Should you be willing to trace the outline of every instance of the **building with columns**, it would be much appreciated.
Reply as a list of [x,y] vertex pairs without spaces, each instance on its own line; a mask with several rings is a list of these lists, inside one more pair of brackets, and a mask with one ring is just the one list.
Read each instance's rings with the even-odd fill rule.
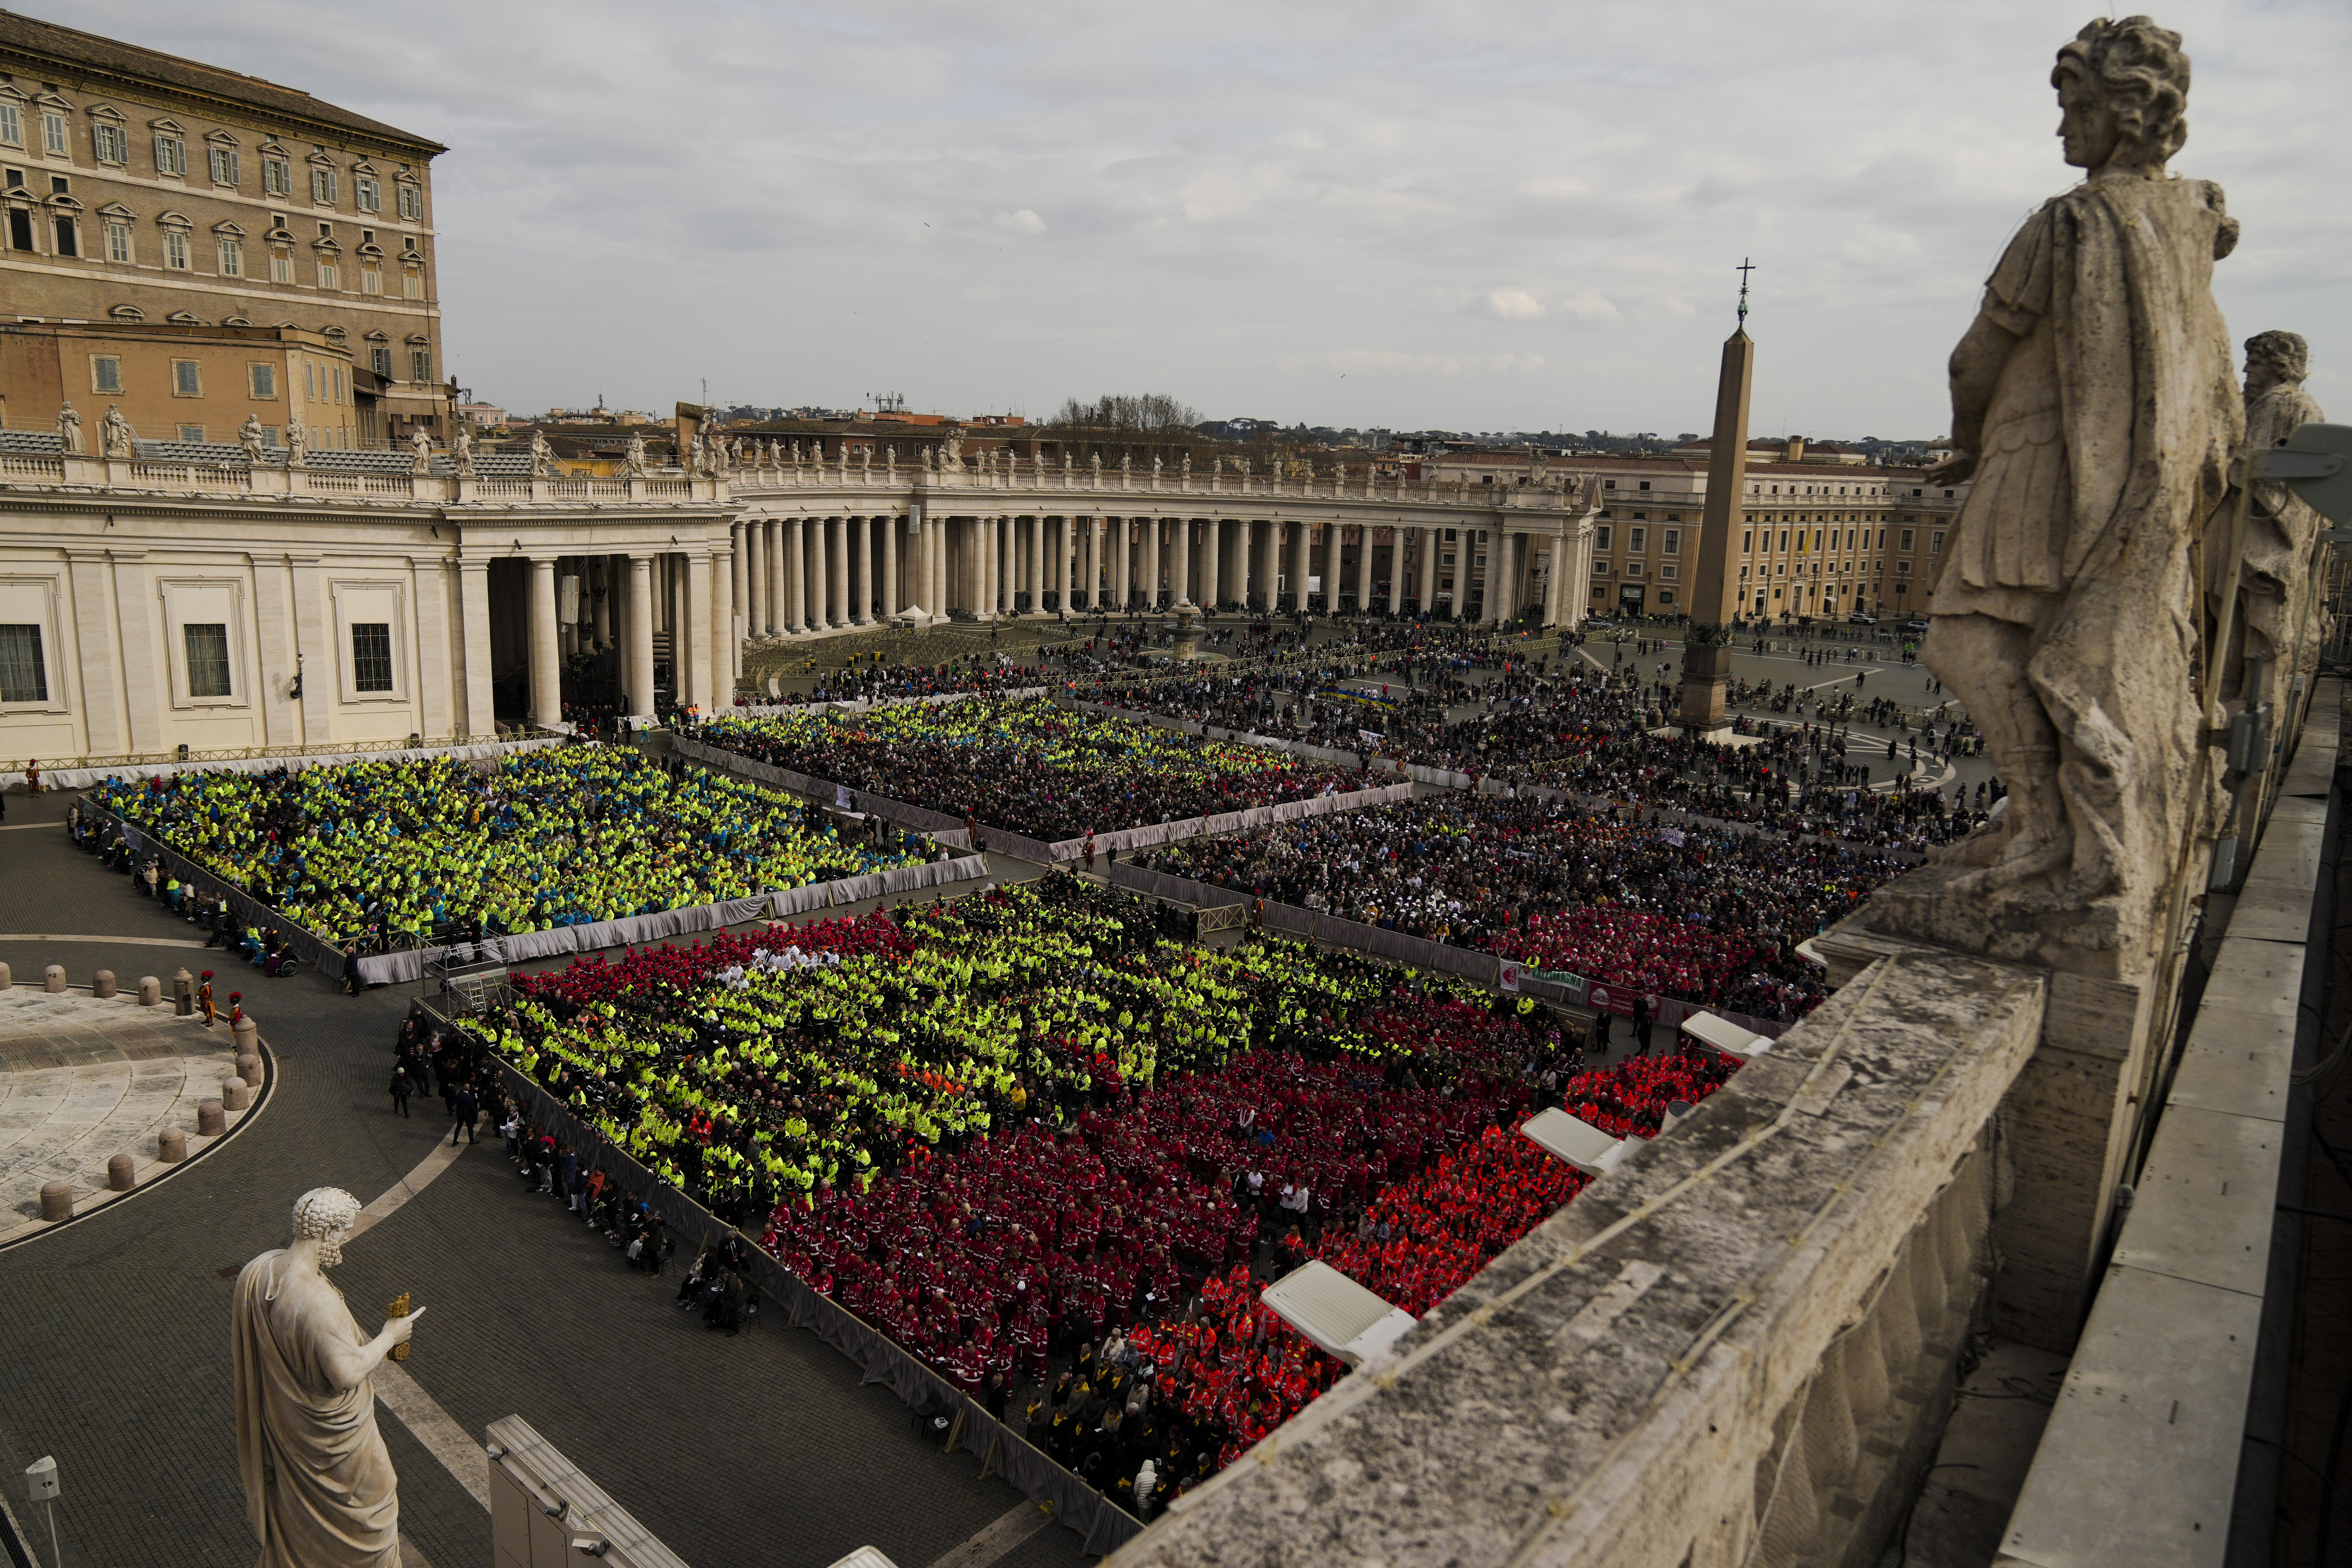
[[[1326,604],[1406,611],[1437,601],[1453,573],[1477,570],[1488,621],[1572,615],[1597,529],[1599,487],[1492,489],[1347,477],[1109,472],[1034,462],[900,469],[780,460],[677,477],[533,478],[523,455],[482,457],[462,474],[440,454],[314,452],[301,464],[213,445],[188,458],[142,441],[130,458],[68,453],[57,435],[12,434],[0,452],[0,766],[120,760],[442,740],[562,722],[567,700],[649,715],[660,700],[708,709],[733,700],[747,643],[911,619],[1018,617],[1192,603],[1279,611]],[[1479,536],[1489,541],[1483,567],[1452,565]]]

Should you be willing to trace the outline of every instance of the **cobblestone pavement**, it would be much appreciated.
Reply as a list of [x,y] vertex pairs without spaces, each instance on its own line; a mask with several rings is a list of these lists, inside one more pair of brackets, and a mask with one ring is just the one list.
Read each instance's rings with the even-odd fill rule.
[[[734,1341],[709,1334],[668,1304],[678,1279],[635,1276],[551,1199],[529,1195],[495,1142],[467,1150],[436,1182],[352,1244],[336,1279],[365,1327],[404,1289],[431,1308],[406,1370],[469,1433],[520,1412],[695,1568],[750,1563],[818,1568],[865,1542],[908,1568],[922,1568],[1024,1500],[1007,1484],[920,1440],[904,1406],[813,1335],[766,1322]],[[154,1191],[0,1254],[0,1476],[13,1477],[43,1453],[58,1457],[67,1568],[244,1567],[253,1562],[234,1448],[226,1317],[236,1268],[284,1240],[292,1197],[324,1184],[372,1199],[414,1169],[448,1128],[422,1100],[412,1121],[393,1116],[386,1093],[391,1041],[412,990],[388,987],[352,999],[315,973],[272,981],[254,973],[240,986],[277,1058],[278,1078],[268,1112],[223,1148]],[[194,931],[69,847],[59,831],[7,834],[0,930],[174,940]],[[487,1561],[488,1519],[466,1490],[385,1411],[379,1415],[401,1483],[403,1530],[436,1568]],[[56,961],[80,981],[101,965],[126,978],[205,967],[206,953],[106,942],[0,942],[0,957],[21,977]],[[1083,1559],[1074,1531],[1042,1530],[1002,1560],[1015,1568],[1046,1568]],[[63,819],[66,796],[11,799],[10,823]]]
[[[133,1156],[135,1182],[144,1183],[167,1169],[157,1158],[157,1134],[168,1126],[184,1131],[191,1157],[215,1141],[199,1131],[199,1104],[222,1095],[222,1080],[235,1076],[235,1047],[226,1023],[207,1032],[199,1018],[179,1019],[166,1005],[142,1009],[132,989],[106,1001],[75,991],[51,995],[29,981],[0,994],[0,1245],[41,1230],[39,1193],[44,1184],[61,1178],[73,1182],[78,1213],[121,1197],[109,1188],[109,1162],[118,1152]],[[232,1110],[224,1113],[231,1131],[250,1112]]]

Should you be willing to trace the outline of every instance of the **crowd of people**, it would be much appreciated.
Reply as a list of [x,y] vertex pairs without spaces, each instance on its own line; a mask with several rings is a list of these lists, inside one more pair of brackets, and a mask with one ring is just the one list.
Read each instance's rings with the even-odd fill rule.
[[700,728],[700,740],[735,753],[853,788],[1048,841],[1262,806],[1352,787],[1354,773],[1270,749],[1207,740],[1127,719],[1071,711],[1045,700],[976,699],[947,704],[896,706],[860,713],[813,710],[752,718],[724,713]]
[[1430,940],[1487,951],[1643,993],[1768,1017],[1794,1016],[1821,994],[1821,969],[1792,948],[1850,912],[1871,890],[1906,868],[1885,854],[1697,823],[1676,826],[1580,806],[1565,796],[1504,796],[1450,792],[1359,811],[1270,825],[1231,837],[1186,840],[1139,854],[1143,868]]
[[381,947],[397,936],[459,940],[617,920],[868,873],[923,858],[920,842],[852,843],[820,812],[791,797],[706,770],[667,767],[632,748],[578,744],[509,754],[486,770],[451,758],[370,762],[254,773],[205,771],[98,784],[91,795],[101,808],[336,946]]
[[[1580,1181],[1514,1131],[1536,1108],[1557,1103],[1622,1137],[1654,1132],[1669,1100],[1696,1100],[1722,1080],[1725,1067],[1678,1058],[1587,1069],[1580,1037],[1546,1010],[1345,953],[1252,936],[1225,950],[1190,944],[1166,907],[1070,875],[963,898],[593,959],[517,981],[514,1000],[474,1026],[475,1037],[655,1174],[754,1235],[785,1267],[971,1393],[1122,1504],[1148,1510],[1210,1473],[1328,1384],[1336,1363],[1257,1322],[1252,1282],[1321,1255],[1419,1313],[1566,1201]],[[642,1266],[658,1271],[667,1237],[544,1133],[516,1122],[522,1163]],[[751,1304],[740,1260],[704,1256],[679,1291],[713,1329],[736,1329]]]

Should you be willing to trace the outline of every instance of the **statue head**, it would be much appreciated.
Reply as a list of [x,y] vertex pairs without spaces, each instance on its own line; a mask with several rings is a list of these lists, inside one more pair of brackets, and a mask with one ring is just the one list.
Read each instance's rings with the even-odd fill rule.
[[2061,137],[2066,163],[2095,172],[2111,166],[2158,171],[2187,141],[2186,104],[2191,68],[2178,34],[2158,27],[2144,15],[2114,21],[2102,18],[2086,25],[2074,40],[2061,48],[2051,79],[2062,106]]
[[296,1201],[293,1210],[293,1231],[295,1242],[316,1241],[319,1267],[331,1268],[341,1260],[341,1243],[355,1225],[362,1206],[353,1195],[341,1189],[324,1187],[307,1192]]
[[2306,342],[2300,334],[2276,330],[2263,332],[2246,341],[2246,390],[2250,394],[2278,384],[2300,385],[2307,374],[2308,350]]

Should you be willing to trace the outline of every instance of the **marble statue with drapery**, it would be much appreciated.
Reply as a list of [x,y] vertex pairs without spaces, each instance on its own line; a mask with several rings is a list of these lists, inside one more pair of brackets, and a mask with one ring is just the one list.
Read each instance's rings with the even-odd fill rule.
[[1874,897],[1874,925],[1962,947],[2118,977],[2143,968],[2157,921],[2214,805],[2192,676],[2200,647],[2194,555],[2244,422],[2223,321],[2211,295],[2212,267],[2237,241],[2218,185],[2168,175],[2164,165],[2186,141],[2189,65],[2178,37],[2140,16],[2092,23],[2061,50],[2054,71],[2065,159],[2088,178],[2044,204],[2017,232],[1989,279],[1978,317],[1951,357],[1954,454],[1928,472],[1932,483],[1974,478],[1931,600],[1925,660],[1982,731],[2010,795],[2002,818]]
[[343,1299],[323,1272],[341,1260],[341,1245],[360,1215],[359,1201],[341,1190],[320,1187],[296,1200],[291,1244],[257,1257],[239,1272],[233,1299],[232,1343],[237,1444],[249,1524],[260,1544],[259,1568],[399,1568],[397,1479],[377,1425],[372,1375],[394,1346],[407,1342],[421,1310],[391,1321],[373,1339],[362,1333]]

